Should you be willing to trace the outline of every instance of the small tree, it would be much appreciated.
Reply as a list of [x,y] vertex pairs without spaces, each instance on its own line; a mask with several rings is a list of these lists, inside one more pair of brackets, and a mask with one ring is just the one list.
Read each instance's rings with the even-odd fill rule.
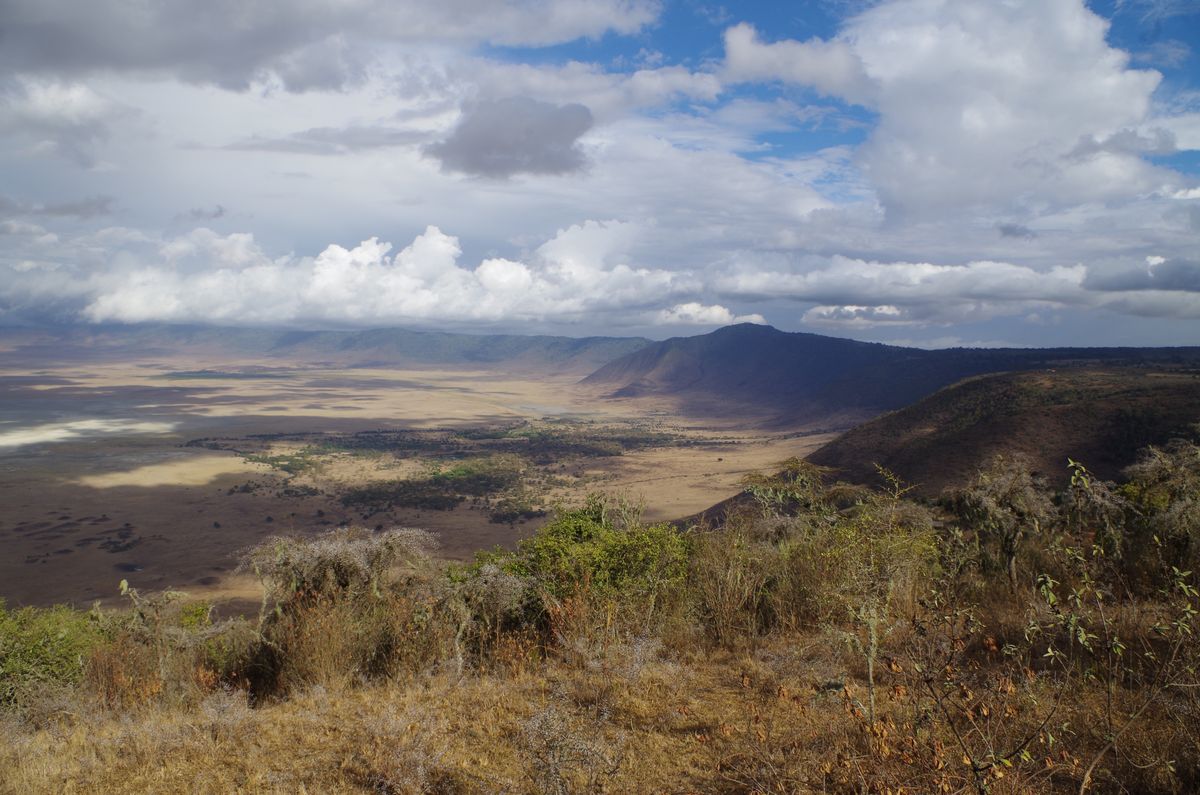
[[1140,514],[1139,530],[1143,533],[1143,541],[1150,541],[1167,556],[1167,564],[1191,568],[1200,556],[1200,445],[1181,439],[1176,439],[1163,446],[1146,448],[1137,462],[1126,470],[1129,481],[1123,489]]
[[1022,542],[1027,536],[1040,534],[1043,526],[1053,514],[1053,506],[1047,493],[1024,459],[997,455],[986,469],[981,470],[970,485],[952,495],[953,507],[963,525],[976,532],[985,546],[993,546],[999,554],[1008,577],[1010,589],[1015,592],[1018,584],[1017,558]]
[[896,602],[905,592],[911,598],[915,585],[932,574],[936,563],[936,550],[931,518],[927,512],[904,498],[912,489],[886,468],[876,465],[877,472],[886,485],[883,491],[873,495],[840,523],[841,538],[838,553],[843,574],[835,595],[847,610],[850,628],[840,632],[851,648],[865,662],[868,691],[867,715],[872,727],[876,721],[876,670],[883,641],[896,627]]
[[745,477],[742,482],[744,492],[753,497],[765,516],[774,517],[816,511],[827,507],[826,492],[824,478],[830,470],[799,458],[793,457],[778,464],[780,471],[772,475],[754,473]]

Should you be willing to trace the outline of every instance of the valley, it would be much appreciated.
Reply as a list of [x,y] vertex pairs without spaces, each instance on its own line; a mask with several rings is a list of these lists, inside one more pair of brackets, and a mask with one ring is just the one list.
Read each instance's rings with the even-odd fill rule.
[[605,400],[579,381],[578,369],[557,374],[465,365],[348,367],[256,355],[229,356],[177,350],[140,358],[124,353],[78,364],[32,362],[28,353],[6,353],[0,373],[0,550],[0,596],[13,605],[114,603],[122,578],[148,589],[178,588],[199,597],[228,600],[243,611],[258,603],[258,583],[235,570],[242,551],[270,535],[308,535],[345,524],[375,528],[418,526],[437,533],[445,557],[467,559],[480,549],[511,546],[539,526],[556,503],[574,504],[595,491],[645,503],[647,518],[662,521],[698,512],[720,497],[737,493],[742,476],[790,456],[806,454],[830,438],[829,434],[757,429],[733,421],[681,416],[664,399]]
[[1196,348],[921,351],[741,325],[694,337],[665,340],[448,334],[405,331],[322,332],[146,326],[10,331],[0,341],[0,593],[12,605],[112,603],[122,578],[150,590],[174,588],[249,610],[259,599],[258,582],[236,568],[244,550],[272,535],[310,536],[339,526],[425,528],[437,534],[441,556],[460,560],[494,547],[511,548],[554,514],[597,493],[643,505],[650,522],[694,517],[739,495],[746,474],[769,471],[785,459],[810,456],[848,482],[874,482],[876,462],[888,467],[931,498],[960,483],[993,455],[1028,453],[1045,476],[1061,481],[1067,455],[1082,459],[1106,477],[1115,476],[1141,445],[1163,441],[1200,419]]

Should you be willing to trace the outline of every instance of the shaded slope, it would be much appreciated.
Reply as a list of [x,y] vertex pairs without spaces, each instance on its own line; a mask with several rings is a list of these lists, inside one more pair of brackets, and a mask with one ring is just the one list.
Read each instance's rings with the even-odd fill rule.
[[[920,367],[927,352],[809,334],[790,334],[770,327],[742,324],[701,336],[671,339],[649,345],[602,367],[584,379],[585,383],[612,388],[612,397],[669,395],[680,399],[686,411],[723,416],[733,411],[780,416],[798,420],[816,420],[847,423],[878,412],[877,406],[888,401],[881,389],[880,367],[901,364],[913,369]],[[895,399],[907,403],[905,394]],[[897,391],[888,385],[887,393]]]
[[800,333],[785,333],[770,327],[745,324],[723,328],[706,335],[655,342],[598,369],[583,382],[608,390],[611,397],[664,396],[676,399],[685,412],[726,417],[744,415],[777,423],[846,427],[885,411],[900,408],[965,377],[991,372],[1099,364],[1200,363],[1200,348],[957,349],[928,351]]
[[834,468],[839,478],[857,482],[876,482],[874,462],[886,467],[930,496],[968,481],[980,467],[998,453],[1023,455],[1057,486],[1067,479],[1067,457],[1079,460],[1103,478],[1113,478],[1132,461],[1138,449],[1187,431],[1190,424],[1200,422],[1200,374],[1128,368],[1089,368],[988,375],[965,380],[903,409],[883,415],[848,432],[809,456],[809,461]]

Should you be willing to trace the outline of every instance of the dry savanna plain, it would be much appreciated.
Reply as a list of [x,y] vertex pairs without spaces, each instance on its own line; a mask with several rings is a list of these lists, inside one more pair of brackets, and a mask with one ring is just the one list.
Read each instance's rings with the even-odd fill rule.
[[468,558],[478,550],[511,545],[537,528],[556,505],[577,503],[593,492],[644,502],[647,520],[667,520],[692,515],[737,492],[743,476],[791,456],[803,456],[830,438],[828,433],[756,428],[736,417],[684,417],[665,399],[606,399],[600,389],[579,384],[580,372],[514,374],[510,369],[352,367],[197,355],[98,357],[52,363],[12,350],[0,355],[0,595],[10,605],[114,603],[121,579],[145,590],[172,588],[224,603],[229,612],[249,610],[261,594],[253,577],[236,569],[242,552],[271,535],[310,535],[346,524],[370,528],[419,527],[434,531],[447,558]]

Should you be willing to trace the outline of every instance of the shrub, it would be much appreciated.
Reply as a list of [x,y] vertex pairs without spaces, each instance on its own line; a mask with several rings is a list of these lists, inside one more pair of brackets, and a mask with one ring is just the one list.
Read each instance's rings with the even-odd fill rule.
[[247,621],[239,618],[213,622],[211,606],[206,602],[191,602],[183,592],[166,591],[145,596],[122,580],[121,593],[129,600],[129,610],[93,612],[104,639],[93,647],[85,665],[87,688],[106,705],[122,708],[164,701],[190,704],[195,703],[219,687],[245,683],[244,672],[255,651],[256,638]]
[[41,609],[29,607],[10,612],[0,599],[0,707],[20,707],[40,690],[77,684],[83,675],[86,659],[103,637],[93,616],[64,606]]
[[1036,537],[1053,516],[1053,508],[1046,486],[1033,474],[1025,460],[1000,456],[994,458],[987,467],[979,471],[974,480],[968,487],[952,494],[951,502],[963,525],[977,534],[984,550],[996,555],[983,558],[986,566],[998,558],[1008,576],[1010,590],[1016,591],[1019,579],[1017,561],[1024,540],[1028,537]]
[[582,586],[597,600],[631,607],[647,618],[653,615],[681,588],[686,573],[688,541],[674,526],[664,524],[645,526],[634,521],[618,527],[612,507],[601,498],[592,497],[582,509],[564,511],[530,538],[522,541],[506,567],[513,573],[533,578],[539,588],[554,599],[561,600],[576,594]]
[[1195,570],[1200,561],[1200,445],[1177,438],[1163,447],[1147,447],[1137,462],[1125,471],[1130,480],[1122,490],[1137,508],[1140,517],[1133,527],[1143,545],[1155,545],[1169,565]]
[[772,475],[753,473],[743,479],[743,488],[758,504],[766,516],[794,515],[815,512],[828,506],[824,479],[829,470],[793,456],[777,465],[781,470]]
[[711,640],[723,647],[732,648],[751,642],[769,625],[771,617],[771,596],[778,583],[783,561],[778,547],[774,544],[755,539],[746,520],[734,520],[721,530],[700,532],[696,539],[688,577],[689,591],[697,618]]
[[561,651],[589,660],[597,643],[608,643],[625,633],[644,634],[660,626],[665,617],[682,602],[689,550],[688,538],[669,524],[645,525],[640,522],[640,508],[628,502],[593,496],[579,509],[560,511],[556,518],[519,544],[517,551],[479,554],[475,563],[455,575],[458,596],[473,625],[460,634],[475,632],[477,650],[500,643],[502,630],[514,632],[523,647],[531,630],[558,646]]
[[446,625],[439,609],[446,596],[445,582],[439,567],[432,560],[433,537],[423,530],[403,529],[374,533],[359,529],[342,529],[311,539],[274,538],[250,550],[243,565],[263,579],[265,599],[275,601],[274,611],[259,618],[262,644],[252,675],[260,693],[284,692],[309,685],[342,686],[361,680],[418,669],[439,659],[453,629]]
[[240,570],[251,570],[262,580],[267,595],[284,605],[329,594],[356,594],[366,591],[378,593],[385,576],[393,565],[402,562],[418,567],[427,564],[436,542],[427,531],[407,528],[375,533],[362,529],[349,528],[335,530],[312,539],[274,537],[251,549],[245,557]]

